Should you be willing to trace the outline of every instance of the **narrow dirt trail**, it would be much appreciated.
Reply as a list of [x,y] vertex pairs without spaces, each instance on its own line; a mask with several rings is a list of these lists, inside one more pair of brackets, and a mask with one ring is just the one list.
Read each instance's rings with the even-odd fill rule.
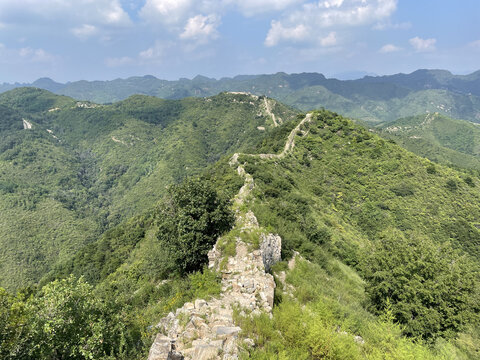
[[237,166],[237,171],[240,176],[244,179],[244,184],[234,199],[234,203],[238,206],[243,204],[246,200],[251,191],[254,187],[254,181],[252,175],[246,172],[243,165],[238,163],[238,157],[241,155],[253,157],[257,157],[263,159],[280,159],[286,156],[295,146],[295,137],[305,123],[312,121],[312,114],[308,113],[302,121],[292,130],[287,138],[285,145],[281,153],[277,154],[251,154],[235,153],[232,157],[229,162],[230,166]]
[[266,96],[264,99],[264,101],[266,112],[270,117],[271,117],[274,124],[274,127],[278,127],[279,125],[276,119],[276,117],[274,113],[272,112],[271,105],[268,100]]

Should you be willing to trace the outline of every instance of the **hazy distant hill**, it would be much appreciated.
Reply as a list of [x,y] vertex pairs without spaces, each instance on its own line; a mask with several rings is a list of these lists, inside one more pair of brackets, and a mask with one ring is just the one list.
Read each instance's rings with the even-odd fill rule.
[[[61,84],[45,78],[38,80],[30,85],[82,100],[88,100],[100,103],[108,103],[122,100],[134,94],[143,94],[168,99],[178,99],[191,96],[197,97],[212,96],[224,91],[245,91],[260,95],[266,95],[304,111],[324,107],[351,117],[371,122],[392,121],[399,118],[430,112],[438,112],[454,118],[461,118],[472,121],[480,122],[480,71],[467,75],[454,75],[444,70],[418,70],[410,74],[399,74],[387,76],[366,76],[361,79],[344,81],[335,79],[327,79],[324,75],[316,73],[257,75],[223,78],[219,80],[198,76],[191,80],[183,79],[176,81],[161,80],[152,76],[134,77],[109,81],[80,81]],[[5,91],[24,84],[0,84],[0,91]]]

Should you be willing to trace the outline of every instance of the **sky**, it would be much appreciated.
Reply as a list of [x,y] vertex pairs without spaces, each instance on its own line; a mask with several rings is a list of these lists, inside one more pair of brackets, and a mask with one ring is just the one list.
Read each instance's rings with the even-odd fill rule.
[[109,80],[134,76],[152,75],[162,79],[192,78],[197,75],[219,78],[245,74],[318,72],[330,77],[351,78],[365,73],[378,74],[408,73],[420,68],[445,69],[457,74],[466,74],[480,69],[480,0],[322,0],[318,1],[298,0],[0,0],[0,82],[31,82],[41,77],[49,77],[60,82],[83,80]]

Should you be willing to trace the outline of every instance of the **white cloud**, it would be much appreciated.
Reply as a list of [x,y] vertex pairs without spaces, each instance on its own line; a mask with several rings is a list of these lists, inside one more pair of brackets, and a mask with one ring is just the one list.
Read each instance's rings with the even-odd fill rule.
[[[184,41],[183,46],[191,50],[214,39],[218,38],[219,34],[217,30],[221,19],[220,13],[224,11],[224,2],[229,0],[146,0],[145,4],[139,13],[142,19],[155,28],[157,25],[161,30],[166,30],[180,39]],[[147,48],[144,55],[147,56],[149,52]],[[150,48],[153,51],[155,47]]]
[[189,12],[194,10],[195,2],[194,0],[146,0],[144,7],[140,11],[140,16],[148,21],[152,23],[158,23],[175,24],[183,21],[185,17],[188,17]]
[[319,6],[325,8],[329,9],[330,8],[338,8],[343,5],[344,0],[329,0],[331,1],[327,1],[319,2]]
[[[325,37],[320,39],[320,45],[326,47],[328,47],[333,46],[337,44],[337,36],[335,32],[331,32]],[[339,1],[341,0],[336,0]]]
[[98,28],[96,26],[89,24],[83,24],[82,26],[74,28],[71,29],[71,32],[77,37],[82,40],[84,40],[94,35],[98,32]]
[[376,23],[373,27],[374,30],[406,30],[410,29],[412,26],[411,22],[394,23],[388,20],[389,21],[384,21]]
[[304,22],[309,20],[314,21],[313,25],[321,27],[355,26],[367,24],[389,17],[396,9],[397,0],[337,0],[335,1],[321,1],[318,3],[309,3],[304,5],[302,10],[294,12],[290,17],[290,21]]
[[238,8],[243,14],[247,16],[251,16],[263,13],[274,12],[284,10],[294,5],[299,4],[305,2],[305,0],[224,0],[225,5],[232,5]]
[[410,43],[417,52],[430,52],[435,50],[436,39],[432,38],[428,39],[423,39],[417,36],[409,40]]
[[39,48],[40,49],[33,49],[29,47],[25,48],[23,48],[19,50],[19,54],[21,57],[33,62],[50,62],[54,60],[54,56],[49,53],[43,49]]
[[155,41],[154,45],[143,51],[138,54],[138,62],[141,63],[157,63],[162,62],[165,57],[167,56],[169,47],[171,47],[172,44],[159,41]]
[[140,11],[140,16],[151,23],[177,24],[194,15],[200,13],[211,13],[215,12],[217,16],[231,9],[236,9],[246,16],[252,16],[263,13],[276,12],[284,10],[295,5],[305,3],[306,0],[146,0],[145,4]]
[[66,0],[2,0],[0,3],[0,18],[3,23],[14,23],[20,19],[30,19],[34,21],[63,22],[73,23],[74,25],[88,23],[111,25],[126,25],[130,23],[130,19],[127,13],[123,9],[119,0],[78,0],[74,1]]
[[46,25],[51,28],[55,28],[60,32],[69,32],[74,36],[81,40],[85,40],[93,36],[114,31],[120,27],[130,26],[132,23],[128,15],[123,9],[119,0],[20,0],[0,0],[0,23],[3,23],[5,27],[15,27],[22,23],[23,27],[35,29],[40,25]]
[[[302,40],[313,40],[319,38],[324,31],[323,29],[347,29],[353,27],[363,26],[388,19],[396,9],[397,4],[397,0],[325,0],[317,2],[304,4],[301,9],[290,13],[287,17],[279,21],[272,21],[265,43],[268,46],[272,46],[284,41],[292,41],[292,36],[288,30],[297,30],[301,29],[303,35]],[[295,39],[300,41],[300,36],[296,36]]]
[[52,54],[41,48],[33,48],[29,47],[17,48],[10,48],[4,45],[5,44],[0,44],[0,62],[7,63],[52,63],[56,60],[56,56]]
[[468,44],[470,48],[471,47],[476,49],[480,49],[480,40],[476,40],[476,41],[471,42]]
[[281,22],[272,21],[270,29],[265,40],[265,45],[270,47],[277,45],[281,41],[290,41],[294,42],[301,41],[305,40],[308,36],[308,31],[305,25],[301,24],[291,27],[284,27]]
[[402,48],[392,44],[387,44],[380,48],[379,52],[382,53],[390,53],[397,52],[401,50],[402,50]]
[[184,31],[180,34],[180,38],[186,40],[192,40],[199,44],[205,44],[210,40],[218,37],[218,33],[217,28],[219,24],[219,20],[216,16],[212,14],[207,16],[197,15],[188,19],[187,23],[184,28]]

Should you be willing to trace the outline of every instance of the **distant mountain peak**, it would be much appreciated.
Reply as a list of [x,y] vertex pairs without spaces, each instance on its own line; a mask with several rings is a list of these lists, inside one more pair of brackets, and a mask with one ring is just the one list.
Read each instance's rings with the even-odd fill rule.
[[31,86],[40,88],[53,92],[55,92],[60,90],[66,85],[56,82],[50,78],[47,77],[43,77],[38,79],[31,84]]

